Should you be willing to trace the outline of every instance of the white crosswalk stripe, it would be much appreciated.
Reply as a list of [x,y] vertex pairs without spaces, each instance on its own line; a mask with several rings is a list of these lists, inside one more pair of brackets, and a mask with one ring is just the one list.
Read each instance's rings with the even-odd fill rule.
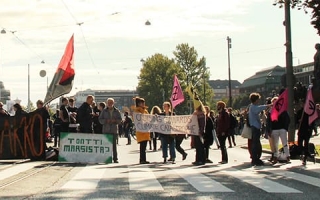
[[[278,181],[277,178],[297,181],[297,184],[307,184],[320,188],[320,179],[318,175],[313,177],[308,173],[304,173],[304,170],[308,170],[313,173],[319,174],[320,167],[319,164],[307,166],[310,168],[305,168],[296,164],[290,164],[277,167],[245,168],[238,168],[244,163],[238,163],[235,165],[217,165],[210,167],[181,166],[177,165],[139,166],[133,166],[99,165],[88,165],[74,169],[74,176],[59,185],[60,190],[77,191],[92,191],[113,188],[115,184],[122,184],[121,189],[126,188],[131,191],[163,191],[171,187],[172,181],[185,182],[184,187],[192,187],[199,192],[212,193],[216,192],[225,193],[234,193],[238,192],[232,180],[236,179],[245,184],[245,187],[253,187],[268,193],[282,193],[300,194],[306,192],[302,189],[292,188],[292,184],[287,184],[283,181]],[[0,182],[17,175],[25,172],[43,164],[43,162],[28,162],[1,169],[0,172]],[[219,181],[225,176],[232,178],[225,181]],[[170,177],[170,181],[166,180]]]
[[260,174],[247,170],[238,170],[231,168],[230,169],[221,171],[221,173],[226,174],[227,174],[241,180],[242,181],[252,185],[253,186],[261,189],[267,192],[272,193],[302,193],[301,191],[291,188],[265,178],[266,176],[267,175]]
[[220,183],[214,180],[213,180],[206,176],[198,172],[197,171],[197,170],[190,168],[186,168],[182,169],[177,169],[174,171],[178,174],[183,178],[195,188],[200,192],[234,192],[234,191],[226,187]]
[[97,186],[103,175],[107,169],[106,167],[102,168],[98,165],[90,165],[85,167],[78,173],[69,181],[65,184],[63,185],[61,189],[78,189],[85,190],[96,189]]
[[139,190],[143,191],[154,190],[163,190],[163,188],[157,179],[151,168],[128,168],[130,169],[129,174],[129,186],[130,190]]

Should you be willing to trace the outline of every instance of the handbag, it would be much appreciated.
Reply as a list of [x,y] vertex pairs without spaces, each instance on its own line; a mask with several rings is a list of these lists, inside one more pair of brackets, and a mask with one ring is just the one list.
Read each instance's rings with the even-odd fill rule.
[[241,135],[243,138],[252,139],[252,134],[251,127],[250,127],[245,124],[241,133]]

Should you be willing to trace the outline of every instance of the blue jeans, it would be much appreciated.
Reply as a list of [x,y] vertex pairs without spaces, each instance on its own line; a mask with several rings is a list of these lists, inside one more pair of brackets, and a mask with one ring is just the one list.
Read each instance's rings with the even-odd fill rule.
[[260,160],[262,149],[261,143],[260,141],[261,133],[260,129],[258,129],[255,127],[251,126],[252,134],[251,145],[252,150],[251,151],[252,163],[257,164]]
[[172,136],[168,135],[161,135],[161,142],[162,148],[163,158],[167,158],[168,156],[168,144],[169,146],[170,158],[174,159],[176,158],[175,147],[175,139],[173,138],[168,138]]

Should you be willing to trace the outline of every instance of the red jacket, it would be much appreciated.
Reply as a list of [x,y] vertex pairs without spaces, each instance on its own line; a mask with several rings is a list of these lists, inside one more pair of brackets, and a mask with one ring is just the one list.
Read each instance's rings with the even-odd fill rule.
[[230,119],[229,115],[226,111],[225,109],[221,111],[217,117],[217,122],[216,120],[217,126],[216,131],[217,135],[222,135],[222,133],[226,133],[224,134],[227,135],[230,127]]

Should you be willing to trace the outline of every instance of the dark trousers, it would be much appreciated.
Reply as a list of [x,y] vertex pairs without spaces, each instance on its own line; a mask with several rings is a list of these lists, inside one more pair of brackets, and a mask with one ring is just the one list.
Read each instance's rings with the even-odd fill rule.
[[260,161],[261,154],[262,150],[262,148],[260,140],[261,134],[260,129],[258,129],[255,127],[251,126],[252,133],[251,146],[251,153],[252,163],[256,163]]
[[176,145],[175,143],[176,146],[175,147],[178,152],[183,155],[187,154],[186,153],[182,147],[181,148],[181,144],[184,138],[182,137],[177,136],[176,139]]
[[149,141],[144,141],[140,142],[140,162],[142,162],[146,161],[146,150],[147,142]]
[[232,142],[234,146],[236,146],[234,133],[233,135],[229,135],[228,138],[229,147],[232,147]]
[[194,136],[194,141],[196,152],[196,162],[201,162],[205,163],[205,154],[204,145],[201,140],[200,137],[201,136]]
[[206,160],[209,160],[209,152],[210,146],[205,145],[204,148],[205,152],[205,156]]
[[312,130],[307,130],[303,132],[302,133],[300,129],[300,133],[298,135],[298,144],[299,150],[305,157],[309,157],[310,155],[309,150],[308,148],[310,139],[312,134]]
[[219,139],[221,154],[222,158],[221,162],[222,161],[228,162],[228,157],[226,145],[226,140],[227,136],[226,135],[222,136],[223,135],[218,135],[218,141]]
[[125,138],[126,136],[128,140],[127,144],[131,144],[131,136],[130,131],[131,130],[127,129],[125,131]]

